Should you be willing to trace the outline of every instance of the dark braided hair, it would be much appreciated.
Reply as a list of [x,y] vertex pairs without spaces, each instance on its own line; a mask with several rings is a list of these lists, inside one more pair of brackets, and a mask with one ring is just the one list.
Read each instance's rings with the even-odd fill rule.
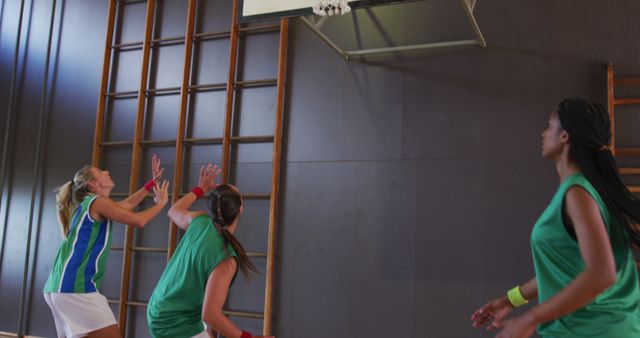
[[570,135],[570,155],[577,164],[586,178],[598,192],[615,220],[615,226],[619,227],[626,235],[627,240],[636,245],[640,245],[640,231],[638,227],[640,223],[640,199],[633,195],[621,180],[614,157],[609,148],[611,140],[611,125],[608,112],[602,105],[580,98],[570,98],[561,102],[558,111],[558,115],[562,128]]
[[227,230],[227,226],[233,223],[236,219],[240,211],[242,204],[242,199],[239,193],[233,189],[230,185],[224,184],[216,187],[211,193],[208,198],[208,206],[213,219],[214,226],[219,233],[223,236],[225,253],[229,254],[228,249],[228,244],[231,244],[238,258],[238,264],[245,276],[249,277],[249,270],[258,273],[258,271],[249,258],[240,242],[235,237],[232,233]]

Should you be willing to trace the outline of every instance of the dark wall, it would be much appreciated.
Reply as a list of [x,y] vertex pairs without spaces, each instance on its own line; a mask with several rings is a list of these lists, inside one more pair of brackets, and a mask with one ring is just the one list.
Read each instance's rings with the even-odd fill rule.
[[[621,74],[640,74],[637,62],[640,3],[628,0],[612,6],[603,1],[552,1],[523,2],[489,0],[477,2],[475,14],[489,47],[468,48],[360,63],[345,62],[298,20],[291,21],[282,196],[276,288],[275,334],[279,337],[489,337],[483,330],[472,330],[468,317],[477,306],[534,276],[528,248],[530,229],[551,196],[558,181],[551,163],[540,157],[541,133],[549,114],[563,97],[580,95],[606,103],[605,65],[611,61]],[[53,336],[53,320],[40,294],[60,241],[54,210],[53,188],[67,181],[79,167],[90,161],[105,34],[106,1],[57,0],[49,90],[41,178],[34,169],[46,47],[52,1],[26,1],[23,29],[12,112],[16,128],[5,130],[20,1],[4,0],[0,19],[0,147],[9,136],[7,169],[0,211],[0,331],[17,332],[25,262],[27,258],[25,334]],[[378,7],[371,11],[329,20],[323,30],[349,48],[470,38],[472,33],[457,3],[431,0],[406,6]],[[272,127],[275,91],[269,87],[242,91],[235,100],[239,116],[235,130],[239,135],[266,134]],[[231,176],[244,192],[265,192],[269,185],[271,146],[253,145],[239,147]],[[242,39],[239,79],[260,79],[274,77],[277,35],[267,34]],[[188,137],[221,136],[224,92],[208,92],[191,98]],[[228,63],[228,40],[213,40],[197,47],[193,83],[225,82]],[[178,97],[165,96],[151,99],[144,139],[174,138]],[[163,254],[134,254],[131,300],[146,302],[164,266]],[[157,88],[180,85],[183,47],[169,46],[152,55],[151,86]],[[238,235],[250,251],[263,251],[268,203],[250,200]],[[114,101],[108,108],[108,140],[124,140],[132,137],[136,99]],[[138,85],[141,52],[136,50],[120,53],[110,90],[134,90]],[[159,1],[157,37],[180,36],[184,29],[186,6],[183,2]],[[234,284],[229,304],[234,309],[261,311],[264,276]],[[200,1],[197,32],[228,30],[230,6],[226,1]],[[131,152],[123,149],[103,153],[102,165],[112,171],[119,192],[127,191]],[[624,108],[617,117],[619,145],[640,146],[640,115]],[[145,4],[135,4],[123,15],[124,23],[117,36],[122,43],[141,40]],[[220,161],[219,145],[188,149],[186,187],[195,184],[197,168],[206,161]],[[166,246],[168,222],[162,215],[135,236],[135,245]],[[123,252],[112,251],[102,292],[111,300],[118,297]],[[162,155],[167,177],[172,177],[174,152],[171,148],[145,149],[141,180],[148,179],[148,160],[152,152]],[[146,337],[144,308],[131,309],[127,336]],[[233,318],[243,327],[259,332],[260,321]],[[115,224],[114,246],[122,246],[124,229]],[[33,217],[30,251],[27,247],[31,208]],[[35,181],[34,207],[30,208],[31,190]],[[263,271],[264,260],[255,262]]]

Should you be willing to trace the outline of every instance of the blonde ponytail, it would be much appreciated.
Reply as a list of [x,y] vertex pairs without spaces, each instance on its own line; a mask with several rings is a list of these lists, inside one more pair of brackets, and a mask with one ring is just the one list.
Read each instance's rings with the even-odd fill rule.
[[63,239],[66,239],[70,227],[71,215],[86,196],[88,194],[87,183],[93,179],[90,169],[93,168],[90,166],[83,166],[74,176],[73,181],[69,181],[61,186],[55,189],[56,195],[56,200],[57,218],[61,231]]
[[54,192],[57,192],[56,197],[57,219],[60,226],[62,237],[66,239],[69,228],[70,217],[71,209],[72,202],[71,201],[72,187],[73,181],[69,181],[61,186],[55,189]]

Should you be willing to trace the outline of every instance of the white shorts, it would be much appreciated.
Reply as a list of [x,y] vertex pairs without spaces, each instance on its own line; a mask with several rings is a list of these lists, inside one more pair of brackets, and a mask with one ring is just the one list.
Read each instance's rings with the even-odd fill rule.
[[88,333],[113,325],[117,323],[105,297],[96,291],[91,293],[44,293],[44,298],[51,310],[54,318],[57,334],[59,338],[78,338],[87,336]]
[[190,338],[210,338],[210,336],[205,332],[207,331],[204,331],[200,333]]

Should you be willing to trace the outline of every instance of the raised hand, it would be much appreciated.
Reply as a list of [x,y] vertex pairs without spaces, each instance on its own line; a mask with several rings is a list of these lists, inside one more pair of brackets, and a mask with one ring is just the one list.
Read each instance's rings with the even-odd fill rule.
[[198,186],[206,193],[216,188],[218,186],[215,182],[216,177],[220,174],[220,170],[217,165],[208,164],[206,167],[204,166],[201,167]]
[[483,326],[488,322],[490,322],[485,329],[490,330],[493,328],[502,328],[501,321],[513,310],[513,306],[506,297],[502,297],[490,301],[473,313],[471,317],[473,327],[479,327]]
[[157,185],[153,188],[154,196],[154,202],[157,204],[166,204],[168,201],[168,192],[169,182],[166,180],[164,180],[161,185]]
[[152,157],[152,177],[156,184],[159,184],[165,168],[161,168],[161,160],[154,154]]

